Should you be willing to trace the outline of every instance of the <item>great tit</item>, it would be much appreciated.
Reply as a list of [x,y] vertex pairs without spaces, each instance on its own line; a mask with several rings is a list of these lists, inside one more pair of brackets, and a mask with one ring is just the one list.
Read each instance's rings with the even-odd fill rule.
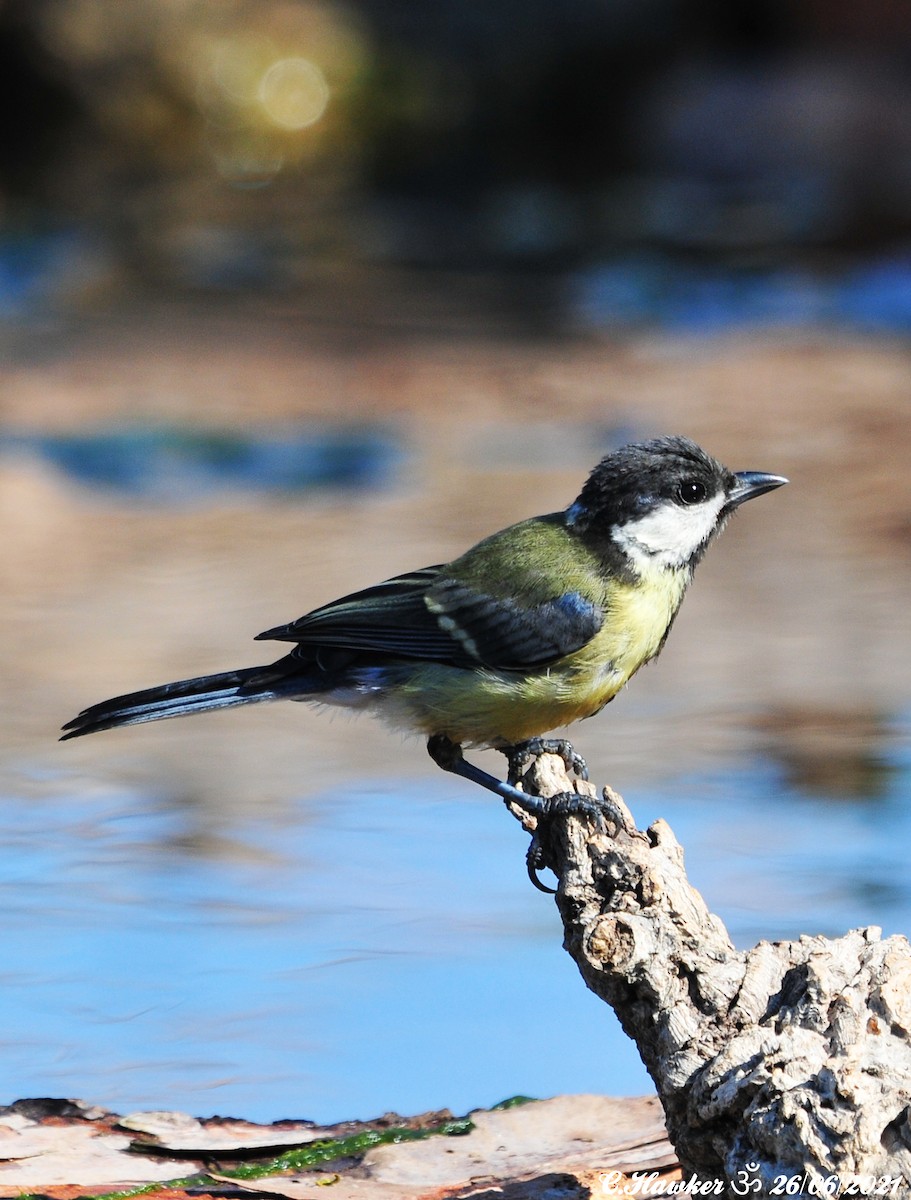
[[738,505],[788,482],[783,476],[751,471],[733,473],[687,438],[673,435],[626,446],[603,457],[567,510],[524,520],[486,538],[453,561],[398,576],[315,609],[294,622],[267,630],[256,639],[293,643],[292,651],[274,663],[173,682],[95,704],[64,726],[66,739],[115,727],[281,698],[372,712],[396,728],[428,737],[430,754],[441,765],[513,799],[516,791],[463,760],[461,746],[497,748],[507,752],[545,733],[599,712],[641,667],[661,651],[695,568],[712,540]]

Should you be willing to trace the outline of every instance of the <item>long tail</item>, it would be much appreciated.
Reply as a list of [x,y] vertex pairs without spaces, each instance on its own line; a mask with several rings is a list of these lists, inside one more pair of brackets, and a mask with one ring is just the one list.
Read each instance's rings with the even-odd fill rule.
[[65,732],[61,741],[108,729],[186,715],[198,712],[303,695],[320,690],[317,682],[296,664],[296,670],[288,671],[291,664],[285,659],[273,666],[242,669],[175,682],[116,697],[89,707],[64,726]]

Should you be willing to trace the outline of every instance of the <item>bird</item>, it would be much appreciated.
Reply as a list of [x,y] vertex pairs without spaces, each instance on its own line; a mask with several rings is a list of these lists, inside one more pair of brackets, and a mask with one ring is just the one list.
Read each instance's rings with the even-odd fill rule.
[[743,503],[788,483],[784,476],[756,471],[731,471],[688,438],[677,435],[636,442],[610,452],[593,468],[576,499],[564,510],[527,519],[488,536],[452,561],[401,574],[318,607],[296,620],[267,630],[254,639],[292,644],[292,650],[273,663],[175,681],[94,704],[63,726],[63,740],[119,727],[254,703],[290,700],[374,713],[394,728],[427,738],[428,751],[437,764],[510,800],[533,804],[515,785],[514,770],[504,782],[464,759],[463,747],[501,749],[513,765],[525,754],[553,748],[577,764],[571,745],[542,736],[599,712],[664,645],[697,565],[732,513]]

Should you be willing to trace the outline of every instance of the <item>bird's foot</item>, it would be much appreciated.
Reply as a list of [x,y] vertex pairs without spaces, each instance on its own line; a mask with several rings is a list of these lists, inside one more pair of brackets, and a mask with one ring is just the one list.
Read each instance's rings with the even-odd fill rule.
[[560,816],[583,816],[590,820],[602,831],[605,827],[603,807],[595,797],[569,792],[543,798],[546,809],[539,817],[526,856],[526,866],[529,879],[538,890],[550,894],[555,894],[557,890],[541,882],[538,872],[551,866],[548,844],[552,818]]
[[502,750],[508,761],[508,779],[510,783],[516,784],[532,762],[543,754],[555,754],[563,760],[567,771],[583,781],[588,781],[588,769],[584,758],[576,752],[572,744],[566,739],[548,739],[536,737]]

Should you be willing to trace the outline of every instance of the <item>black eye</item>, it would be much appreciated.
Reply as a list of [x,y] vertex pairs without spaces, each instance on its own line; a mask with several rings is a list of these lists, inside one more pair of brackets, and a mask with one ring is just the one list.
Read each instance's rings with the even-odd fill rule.
[[680,484],[677,490],[677,498],[681,504],[688,505],[700,503],[706,499],[708,494],[707,488],[701,481],[694,479],[689,479]]

